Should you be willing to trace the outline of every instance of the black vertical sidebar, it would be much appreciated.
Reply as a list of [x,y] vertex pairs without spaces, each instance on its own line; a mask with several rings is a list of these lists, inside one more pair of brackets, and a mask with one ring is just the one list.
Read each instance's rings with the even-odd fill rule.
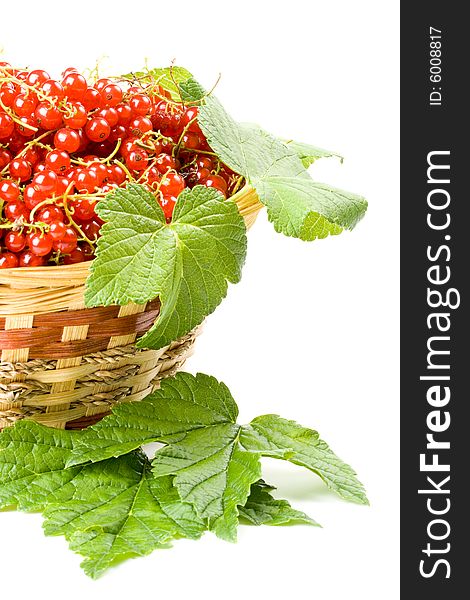
[[470,424],[468,407],[470,403],[470,316],[468,307],[470,268],[470,165],[468,77],[469,31],[462,3],[429,0],[418,5],[401,2],[401,382],[401,597],[405,600],[419,598],[452,600],[466,596],[470,574],[468,545],[470,492]]

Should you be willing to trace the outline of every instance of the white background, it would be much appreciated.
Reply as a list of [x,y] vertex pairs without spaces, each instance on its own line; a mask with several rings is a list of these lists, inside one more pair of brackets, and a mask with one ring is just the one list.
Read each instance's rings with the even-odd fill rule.
[[187,369],[212,374],[227,383],[239,403],[242,422],[267,412],[276,412],[318,429],[337,453],[356,468],[369,493],[371,508],[349,504],[334,497],[315,476],[295,467],[266,460],[265,479],[278,486],[278,493],[319,521],[324,528],[241,528],[237,546],[208,535],[200,542],[178,541],[173,548],[125,563],[94,582],[79,570],[80,557],[71,553],[62,538],[43,538],[39,515],[0,513],[1,597],[67,599],[188,598],[210,600],[263,597],[386,600],[398,598],[398,151],[398,2],[293,0],[287,2],[223,1],[55,2],[23,2],[2,4],[0,44],[5,47],[5,58],[16,65],[47,69],[56,75],[66,66],[89,67],[104,54],[103,71],[115,74],[140,67],[146,57],[151,65],[166,66],[172,58],[189,69],[209,88],[220,72],[224,75],[216,93],[237,120],[257,122],[272,132],[336,150],[347,157],[343,165],[332,158],[315,164],[311,173],[318,179],[365,195],[371,204],[367,215],[354,232],[309,244],[277,235],[263,216],[250,233],[248,257],[241,284],[230,289],[228,298],[209,320]]

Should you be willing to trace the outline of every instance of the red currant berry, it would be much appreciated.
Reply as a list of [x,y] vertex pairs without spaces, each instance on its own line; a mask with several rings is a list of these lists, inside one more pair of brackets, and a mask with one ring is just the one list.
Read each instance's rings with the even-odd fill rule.
[[80,136],[77,130],[66,128],[61,128],[55,133],[54,140],[54,145],[56,149],[65,151],[69,153],[75,152],[79,149],[80,145]]
[[16,129],[20,135],[26,138],[31,138],[36,134],[37,130],[35,121],[30,117],[21,117],[20,122],[16,123]]
[[140,148],[130,152],[126,158],[126,166],[131,170],[138,171],[144,171],[148,164],[148,155],[146,151]]
[[108,178],[110,182],[116,183],[120,186],[126,179],[126,174],[124,170],[118,165],[114,164],[109,166],[107,170],[108,170]]
[[171,220],[176,202],[176,198],[172,197],[166,197],[162,199],[160,199],[159,203],[163,211],[166,218],[167,222],[171,221]]
[[87,111],[85,107],[82,103],[74,101],[75,102],[70,102],[67,106],[67,115],[63,117],[64,124],[68,127],[75,129],[79,129],[85,125],[87,121]]
[[117,124],[119,119],[119,115],[117,111],[114,107],[107,107],[102,109],[96,113],[95,117],[101,117],[106,120],[111,128],[115,127]]
[[109,137],[111,130],[109,123],[105,119],[101,117],[93,117],[87,124],[85,128],[85,133],[89,139],[95,142],[99,142],[103,141]]
[[0,269],[10,268],[14,268],[18,266],[19,262],[18,258],[15,253],[9,252],[2,252],[4,253],[0,253]]
[[93,193],[99,185],[99,179],[97,174],[95,170],[89,169],[83,169],[78,172],[75,178],[75,186],[78,191],[84,193]]
[[34,184],[28,184],[25,188],[23,194],[25,207],[29,210],[32,210],[46,198],[46,194],[43,192],[35,188]]
[[56,173],[48,169],[47,169],[35,174],[31,182],[34,188],[45,195],[52,195],[55,191],[57,186],[57,182],[58,178]]
[[4,148],[0,147],[0,169],[3,169],[6,165],[10,163],[12,157],[11,156],[10,152]]
[[168,154],[162,153],[156,157],[155,165],[159,172],[163,174],[167,172],[168,170],[176,168],[176,163],[174,158]]
[[82,222],[90,221],[95,215],[95,211],[96,201],[93,201],[87,198],[78,198],[70,203],[73,210],[73,215],[75,220]]
[[217,175],[210,175],[210,177],[204,180],[203,185],[207,187],[215,188],[219,191],[226,197],[227,191],[227,183],[221,176]]
[[91,241],[96,241],[100,234],[101,224],[95,220],[91,220],[83,225],[82,230],[85,236]]
[[38,256],[34,254],[29,250],[25,250],[20,254],[19,259],[19,267],[37,267],[44,266],[47,262],[45,258]]
[[113,107],[120,103],[123,97],[123,92],[121,88],[117,84],[113,83],[109,83],[100,89],[100,93],[103,105],[109,107]]
[[9,179],[5,179],[2,181],[0,181],[0,199],[9,202],[13,202],[19,199],[20,195],[20,190],[17,183]]
[[64,254],[70,254],[77,246],[77,235],[75,231],[70,227],[66,227],[66,230],[61,240],[54,241],[53,245],[53,249],[60,252]]
[[10,175],[16,179],[18,179],[22,182],[27,180],[31,178],[32,172],[32,168],[30,163],[23,158],[18,158],[20,159],[15,159],[10,163],[9,168]]
[[30,117],[34,111],[37,105],[38,101],[36,95],[31,93],[25,94],[18,94],[14,99],[12,107],[16,113],[20,117]]
[[36,221],[51,224],[54,222],[62,222],[65,220],[65,216],[63,210],[58,206],[54,204],[49,204],[39,209],[36,215]]
[[27,84],[31,86],[41,85],[50,79],[50,75],[46,71],[42,70],[32,70],[29,74],[26,80]]
[[152,130],[153,126],[151,121],[149,118],[142,116],[138,116],[129,123],[128,128],[129,134],[135,137],[141,137],[147,132]]
[[39,232],[28,234],[27,241],[29,248],[34,255],[39,256],[45,256],[52,251],[53,241],[52,236],[48,233]]
[[67,226],[61,221],[53,221],[50,225],[49,233],[54,241],[61,241],[64,237],[67,230]]
[[185,183],[183,177],[176,172],[170,171],[165,176],[162,180],[160,186],[160,190],[164,197],[177,197],[182,192],[185,187]]
[[96,89],[92,87],[88,87],[86,91],[81,100],[82,103],[87,111],[89,112],[96,109],[101,108],[101,97],[100,92]]
[[194,150],[200,148],[201,142],[200,136],[196,133],[189,131],[183,135],[182,142],[183,146],[187,149]]
[[137,115],[144,116],[148,113],[150,109],[152,104],[151,99],[147,95],[141,94],[136,94],[131,97],[129,101],[129,105],[133,113]]
[[21,201],[17,200],[12,202],[7,203],[4,208],[4,214],[6,219],[11,222],[14,222],[18,220],[27,220],[29,216],[29,212],[25,204]]
[[18,231],[10,231],[5,234],[4,243],[7,249],[13,252],[21,252],[24,248],[26,244],[26,238],[24,234]]
[[58,174],[66,172],[71,166],[70,156],[67,151],[55,149],[47,153],[45,160],[46,166],[51,170]]
[[119,125],[123,125],[126,126],[131,121],[132,115],[132,110],[129,104],[120,104],[115,107],[118,114],[118,121]]
[[62,85],[58,81],[51,79],[49,79],[42,84],[41,89],[42,93],[55,99],[61,100],[64,96],[64,90]]
[[85,255],[83,251],[80,247],[77,247],[69,254],[64,257],[64,259],[63,263],[67,265],[71,264],[75,264],[86,261],[85,260]]
[[85,78],[77,72],[71,72],[65,76],[62,81],[62,85],[64,89],[65,94],[69,100],[81,100],[84,96],[87,90],[88,86]]
[[40,127],[45,130],[52,130],[56,129],[60,127],[62,123],[62,115],[58,108],[52,105],[48,102],[40,102],[37,106],[34,114],[35,116],[36,124]]

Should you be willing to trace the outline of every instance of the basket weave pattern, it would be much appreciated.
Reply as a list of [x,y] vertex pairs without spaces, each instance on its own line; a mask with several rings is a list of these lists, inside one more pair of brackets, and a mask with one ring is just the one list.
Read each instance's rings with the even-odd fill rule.
[[[97,421],[110,412],[116,402],[140,400],[154,390],[162,377],[174,374],[191,354],[198,329],[160,350],[137,349],[134,343],[137,337],[148,331],[158,317],[160,306],[158,299],[143,305],[134,304],[86,309],[84,302],[84,289],[89,270],[89,262],[74,265],[0,270],[0,430],[23,418],[29,418],[55,428],[81,428]],[[258,198],[251,188],[246,187],[234,197],[248,227],[252,225],[261,207]]]

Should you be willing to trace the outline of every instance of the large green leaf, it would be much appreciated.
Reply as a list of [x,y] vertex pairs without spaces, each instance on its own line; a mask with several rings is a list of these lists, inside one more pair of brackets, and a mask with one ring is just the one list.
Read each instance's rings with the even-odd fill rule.
[[250,492],[250,485],[261,477],[261,466],[257,455],[240,449],[238,443],[240,426],[229,423],[212,425],[191,431],[180,441],[176,441],[157,451],[153,463],[153,471],[156,477],[168,475],[176,475],[174,482],[180,493],[182,499],[193,504],[200,517],[207,519],[209,527],[220,537],[229,541],[235,541],[238,523],[238,505],[244,505]]
[[197,539],[206,528],[189,503],[182,502],[169,477],[156,479],[151,474],[149,462],[143,453],[137,451],[121,457],[86,466],[72,482],[73,487],[68,498],[59,503],[50,504],[44,512],[45,520],[44,528],[47,535],[63,535],[69,540],[71,549],[86,557],[81,566],[90,577],[97,577],[110,566],[127,558],[146,555],[158,548],[167,548],[172,540],[183,537]]
[[[269,218],[278,232],[306,240],[311,240],[328,235],[336,235],[344,229],[352,229],[365,214],[367,207],[367,202],[363,197],[316,183],[312,180],[299,155],[299,148],[283,142],[257,126],[239,124],[226,112],[218,100],[212,96],[207,96],[199,110],[198,121],[211,146],[222,161],[245,178],[255,188],[262,203],[267,206]],[[307,153],[303,158],[311,159]]]
[[241,443],[244,448],[254,452],[258,452],[263,456],[283,459],[307,468],[321,477],[328,487],[347,500],[363,504],[368,503],[363,486],[358,480],[355,471],[334,454],[325,441],[321,440],[317,431],[304,427],[293,421],[284,419],[276,415],[265,415],[256,418],[248,425],[243,427],[240,438]]
[[182,537],[199,538],[205,528],[203,521],[199,518],[190,504],[182,502],[169,476],[156,479],[151,475],[150,464],[144,453],[137,451],[118,458],[67,469],[65,466],[79,433],[48,428],[30,421],[22,421],[0,434],[0,506],[16,505],[23,510],[42,510],[45,517],[45,533],[49,535],[64,535],[69,542],[71,549],[86,557],[82,565],[88,575],[96,577],[113,564],[126,558],[148,554],[154,549],[167,547],[172,539]]
[[215,190],[200,186],[184,190],[179,196],[171,223],[167,225],[164,215],[153,194],[139,184],[128,184],[126,188],[116,190],[98,203],[97,212],[105,222],[97,247],[97,255],[91,266],[91,272],[87,281],[85,297],[87,306],[140,303],[159,297],[162,307],[156,323],[140,340],[139,345],[145,347],[160,348],[190,331],[215,309],[226,295],[228,282],[239,282],[246,253],[246,228],[235,204]]
[[192,375],[180,372],[175,377],[162,380],[160,389],[138,403],[121,404],[114,407],[113,413],[94,425],[85,429],[77,439],[67,463],[70,466],[90,461],[94,462],[121,455],[153,441],[166,441],[183,436],[194,429],[235,422],[238,414],[238,409],[227,387],[213,377],[202,374]]

